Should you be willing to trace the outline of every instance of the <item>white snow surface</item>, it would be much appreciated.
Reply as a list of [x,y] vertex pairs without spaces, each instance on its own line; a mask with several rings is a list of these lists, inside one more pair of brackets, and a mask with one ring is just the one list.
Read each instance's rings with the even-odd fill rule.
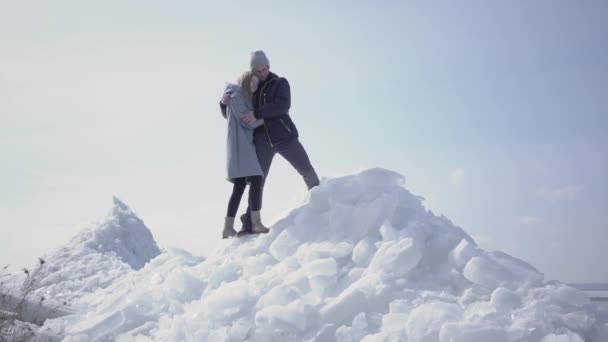
[[148,262],[161,253],[150,231],[139,217],[118,198],[114,197],[114,205],[106,217],[100,223],[95,223],[74,237],[71,241],[48,256],[44,257],[45,265],[37,276],[40,280],[37,284],[36,294],[70,306],[78,306],[80,298],[112,284],[119,278],[134,270],[140,269]]
[[[78,236],[76,244],[98,252],[107,258],[90,257],[91,253],[72,253],[60,260],[90,269],[85,278],[101,273],[109,283],[79,297],[91,310],[46,321],[44,332],[63,335],[65,341],[113,340],[122,341],[437,341],[445,342],[476,341],[608,341],[608,321],[581,291],[555,281],[546,281],[540,272],[525,262],[501,252],[487,252],[477,247],[472,238],[445,218],[426,210],[421,203],[422,199],[405,190],[405,177],[386,169],[369,169],[356,174],[323,180],[321,185],[311,190],[302,204],[272,226],[269,234],[222,240],[206,259],[195,257],[183,250],[169,249],[147,263],[159,251],[149,235],[132,234],[133,240],[118,247],[105,236],[115,236],[117,227],[139,225],[141,221],[115,219],[121,224]],[[59,274],[51,283],[58,287],[73,288],[71,275],[58,270]],[[119,203],[115,209],[121,216],[126,207]]]

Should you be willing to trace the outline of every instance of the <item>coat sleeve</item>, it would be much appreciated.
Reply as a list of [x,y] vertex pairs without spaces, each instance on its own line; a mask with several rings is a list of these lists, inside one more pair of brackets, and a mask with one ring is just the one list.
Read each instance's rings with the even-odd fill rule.
[[[226,119],[227,117],[227,105],[221,102],[223,101],[221,100],[220,99],[219,104],[222,116]],[[226,89],[223,95],[229,94],[233,94],[232,93],[230,90]]]
[[225,118],[227,118],[227,116],[226,112],[227,106],[220,101],[219,103],[222,116]]
[[257,119],[248,125],[247,126],[248,129],[252,129],[252,130],[264,124],[264,119]]
[[272,102],[267,102],[256,111],[255,114],[256,118],[264,118],[264,119],[280,117],[288,113],[291,103],[290,86],[286,78],[282,78],[277,82],[279,82],[277,91],[275,97],[270,101]]
[[241,120],[245,113],[251,110],[246,106],[245,101],[240,95],[236,95],[231,97],[230,106],[232,113],[237,121],[238,121],[240,125],[248,129],[254,129],[262,124],[263,124],[263,120],[256,120],[248,125],[245,125]]

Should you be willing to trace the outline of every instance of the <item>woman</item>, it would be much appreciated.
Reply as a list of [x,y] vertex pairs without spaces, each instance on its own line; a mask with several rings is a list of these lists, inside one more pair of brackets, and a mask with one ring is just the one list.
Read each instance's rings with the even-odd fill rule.
[[241,117],[248,113],[253,113],[252,97],[257,88],[259,80],[252,71],[247,71],[239,78],[236,84],[228,84],[224,94],[230,94],[230,101],[227,107],[226,117],[227,121],[227,179],[234,184],[232,194],[229,201],[222,237],[226,238],[236,235],[234,224],[235,217],[243,194],[248,182],[249,184],[249,202],[251,209],[252,232],[257,233],[268,233],[269,229],[262,224],[260,214],[262,201],[263,173],[257,158],[253,137],[253,130],[264,123],[262,119],[257,120],[248,125],[241,123]]

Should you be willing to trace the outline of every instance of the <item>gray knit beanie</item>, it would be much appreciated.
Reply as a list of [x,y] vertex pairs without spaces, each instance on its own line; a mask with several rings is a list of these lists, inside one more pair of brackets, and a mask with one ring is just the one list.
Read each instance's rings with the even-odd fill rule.
[[269,61],[265,54],[262,50],[257,50],[259,51],[254,51],[251,53],[250,64],[250,68],[252,69],[257,66],[259,65],[263,65],[270,66]]

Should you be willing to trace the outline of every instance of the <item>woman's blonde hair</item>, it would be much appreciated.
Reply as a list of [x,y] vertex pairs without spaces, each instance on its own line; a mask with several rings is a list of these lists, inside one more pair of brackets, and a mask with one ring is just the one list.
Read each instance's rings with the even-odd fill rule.
[[239,77],[237,81],[237,85],[240,86],[242,96],[250,101],[253,97],[253,93],[252,95],[250,84],[253,77],[257,77],[254,73],[253,71],[246,71]]

